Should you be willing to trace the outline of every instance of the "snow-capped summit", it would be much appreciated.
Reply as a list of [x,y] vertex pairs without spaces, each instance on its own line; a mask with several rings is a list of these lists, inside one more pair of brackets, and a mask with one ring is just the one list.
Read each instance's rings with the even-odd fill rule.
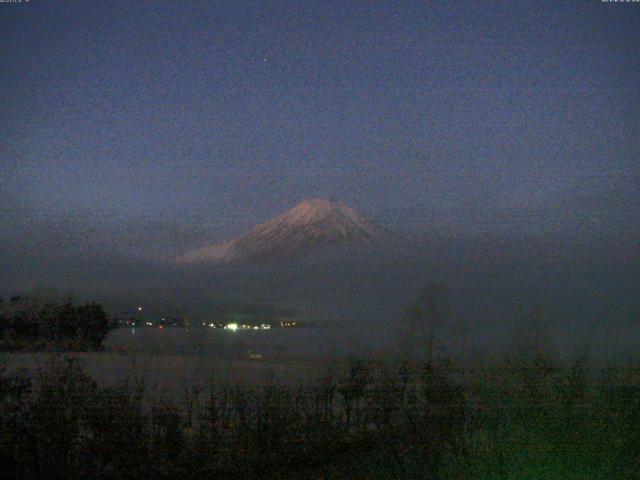
[[324,199],[309,199],[267,222],[260,225],[241,237],[219,244],[202,247],[187,253],[177,258],[177,262],[181,264],[216,262],[222,263],[251,258],[267,258],[279,256],[289,256],[324,246],[352,243],[374,243],[390,236],[385,229],[365,219],[355,210],[342,203]]

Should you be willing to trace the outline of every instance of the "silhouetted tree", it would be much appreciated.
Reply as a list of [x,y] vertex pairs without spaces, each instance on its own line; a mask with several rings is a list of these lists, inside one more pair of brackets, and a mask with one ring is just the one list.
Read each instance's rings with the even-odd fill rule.
[[108,332],[116,326],[116,322],[110,320],[101,305],[94,303],[89,303],[77,307],[77,315],[78,335],[86,340],[92,349],[99,349]]
[[410,308],[408,313],[401,323],[399,330],[399,345],[410,354],[424,356],[429,363],[433,362],[435,344],[440,330],[450,320],[451,312],[447,291],[444,285],[434,284],[425,286],[420,296]]
[[514,352],[514,356],[522,359],[544,361],[550,361],[554,355],[553,339],[550,322],[544,315],[542,308],[535,306],[530,314],[519,326],[516,331],[513,344]]
[[107,315],[100,305],[93,303],[77,306],[68,301],[62,304],[54,302],[41,303],[31,297],[13,297],[8,305],[0,305],[0,348],[7,350],[60,348],[67,349],[100,349],[103,341],[110,330],[115,328],[116,324]]

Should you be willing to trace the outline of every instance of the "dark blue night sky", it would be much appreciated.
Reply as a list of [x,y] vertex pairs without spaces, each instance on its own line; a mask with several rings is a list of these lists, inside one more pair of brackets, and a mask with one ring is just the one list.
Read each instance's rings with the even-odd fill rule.
[[639,233],[640,162],[640,4],[603,4],[599,0],[551,2],[359,2],[194,2],[65,2],[34,0],[17,4],[0,4],[0,156],[0,216],[4,227],[3,253],[15,248],[88,248],[82,242],[93,232],[117,252],[121,245],[179,238],[185,245],[205,237],[213,241],[233,236],[311,196],[340,199],[390,229],[409,234],[580,236],[632,237]]

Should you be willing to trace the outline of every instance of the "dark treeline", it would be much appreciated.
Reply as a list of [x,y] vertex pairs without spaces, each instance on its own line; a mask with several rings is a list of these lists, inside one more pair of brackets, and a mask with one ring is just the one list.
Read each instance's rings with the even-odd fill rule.
[[271,382],[259,387],[194,384],[184,388],[183,397],[174,400],[146,392],[143,382],[101,387],[85,375],[77,359],[59,359],[32,378],[20,372],[0,376],[0,458],[6,478],[264,478],[449,479],[633,479],[640,469],[640,430],[636,427],[640,409],[640,380],[637,367],[611,367],[596,373],[580,360],[572,368],[558,368],[542,358],[506,362],[502,368],[455,369],[450,363],[392,359],[369,361],[354,359],[329,367],[323,380],[313,386],[281,386]]
[[0,350],[9,351],[29,351],[44,350],[77,351],[100,350],[107,333],[116,326],[101,306],[95,303],[87,303],[83,305],[75,305],[71,302],[43,301],[26,296],[14,296],[7,302],[0,301]]

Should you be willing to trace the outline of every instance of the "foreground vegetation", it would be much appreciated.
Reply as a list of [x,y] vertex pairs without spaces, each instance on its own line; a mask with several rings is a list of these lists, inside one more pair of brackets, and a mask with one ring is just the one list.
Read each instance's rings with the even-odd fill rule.
[[329,367],[322,381],[312,386],[278,386],[273,381],[260,387],[207,385],[187,385],[179,401],[148,394],[143,382],[101,387],[83,373],[82,365],[73,358],[60,357],[33,378],[24,371],[0,376],[0,460],[7,478],[303,478],[582,479],[634,479],[640,469],[640,429],[636,426],[640,413],[640,380],[637,366],[617,366],[593,372],[583,360],[568,368],[558,368],[541,357],[509,361],[499,368],[478,368],[465,372],[445,362],[421,362],[393,359],[373,362],[354,359]]

